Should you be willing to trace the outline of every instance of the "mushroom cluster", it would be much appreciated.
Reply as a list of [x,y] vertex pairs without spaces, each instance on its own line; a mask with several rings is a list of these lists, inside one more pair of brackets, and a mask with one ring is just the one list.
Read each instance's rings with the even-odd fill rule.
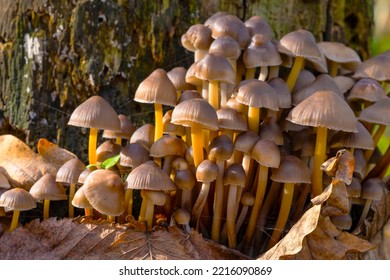
[[[179,67],[168,70],[156,69],[140,83],[135,93],[135,101],[154,105],[155,123],[135,128],[126,116],[116,114],[113,108],[100,96],[93,96],[75,109],[68,124],[90,128],[88,167],[78,160],[67,163],[58,171],[57,182],[69,186],[69,215],[73,218],[73,207],[84,208],[86,216],[105,217],[113,222],[124,223],[132,216],[151,230],[155,225],[174,224],[182,225],[187,234],[191,228],[214,241],[255,256],[274,246],[304,212],[313,197],[320,195],[331,179],[320,166],[341,149],[348,149],[355,157],[355,166],[351,183],[347,188],[351,194],[349,215],[330,217],[339,229],[351,231],[362,224],[369,213],[371,201],[379,199],[390,160],[390,148],[384,153],[376,153],[378,142],[390,121],[390,99],[387,94],[390,77],[390,51],[363,61],[354,50],[339,42],[318,42],[309,30],[292,31],[279,39],[273,37],[272,29],[263,17],[254,16],[244,22],[234,15],[222,12],[212,15],[205,23],[191,26],[181,39],[182,45],[190,52],[194,53],[194,63],[187,69]],[[46,200],[63,198],[64,192],[46,197],[35,191],[38,186],[32,188],[34,198]],[[103,136],[109,138],[97,148],[98,129],[105,130]],[[0,206],[12,207],[6,191],[0,200]],[[347,219],[348,225],[339,226],[338,221]],[[14,211],[28,209],[24,205]]]

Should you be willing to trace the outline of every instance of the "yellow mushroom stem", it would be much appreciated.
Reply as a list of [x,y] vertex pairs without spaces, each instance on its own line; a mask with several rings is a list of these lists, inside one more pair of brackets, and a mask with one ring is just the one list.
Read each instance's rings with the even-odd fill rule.
[[246,80],[251,79],[253,79],[255,77],[256,67],[252,67],[254,68],[247,68],[245,78]]
[[195,229],[198,230],[200,217],[206,203],[210,188],[210,182],[203,182],[201,188],[192,210],[192,224],[196,225],[195,226]]
[[[373,136],[374,147],[376,147],[378,143],[386,128],[386,126],[384,125],[379,125],[376,131]],[[368,163],[369,158],[370,159],[374,152],[374,149],[370,150],[366,150],[364,154],[365,158],[365,159]]]
[[286,82],[290,90],[290,92],[292,91],[294,87],[298,76],[301,69],[302,69],[304,60],[304,57],[297,56],[294,61],[293,66],[290,72]]
[[130,216],[132,215],[133,201],[133,190],[131,189],[126,189],[125,196],[125,210],[126,216]]
[[142,200],[139,216],[138,221],[140,222],[144,222],[146,219],[146,211],[148,203],[148,201],[149,199],[141,194],[142,198]]
[[267,246],[267,250],[268,250],[274,246],[280,239],[280,237],[287,222],[289,216],[290,210],[292,203],[294,191],[294,183],[285,183],[284,185],[281,205],[280,209],[274,230]]
[[162,104],[158,103],[154,103],[155,115],[155,131],[154,140],[155,142],[162,137],[163,133],[163,111]]
[[329,74],[332,78],[333,77],[337,76],[338,72],[338,63],[334,61],[329,60]]
[[244,249],[248,249],[248,245],[249,246],[254,234],[256,226],[257,219],[259,215],[261,207],[263,202],[267,184],[268,174],[268,167],[261,165],[259,165],[259,170],[258,168],[259,175],[256,192],[255,199],[255,200],[249,220],[247,229],[244,238]]
[[112,223],[115,223],[116,219],[115,216],[108,215],[107,218],[108,221]]
[[152,200],[150,199],[148,199],[145,213],[145,218],[148,228],[152,228],[153,224],[154,212],[154,204]]
[[72,201],[75,194],[76,188],[76,187],[75,183],[71,183],[69,189],[69,193],[68,210],[68,214],[70,218],[74,218],[74,208],[72,204]]
[[223,211],[223,203],[224,193],[223,188],[224,188],[223,184],[224,164],[224,160],[222,160],[216,159],[216,163],[218,167],[218,172],[215,185],[214,202],[213,216],[211,237],[213,241],[219,242],[220,237],[222,217]]
[[121,137],[117,137],[115,140],[116,145],[117,144],[122,145],[122,138]]
[[14,210],[13,213],[13,215],[10,228],[9,229],[10,233],[11,232],[17,227],[19,218],[20,212],[19,210]]
[[50,200],[48,199],[44,199],[43,212],[43,219],[48,219],[49,217],[49,216]]
[[202,126],[196,123],[193,123],[191,127],[191,140],[193,149],[193,153],[194,163],[195,168],[204,160],[203,149],[203,147]]
[[219,82],[215,80],[211,80],[210,82],[209,80],[209,101],[210,105],[215,109],[216,112],[219,108]]
[[312,175],[312,196],[314,197],[322,193],[323,183],[323,172],[321,168],[322,163],[326,160],[326,155],[327,133],[327,128],[325,127],[318,127],[317,129],[317,133],[314,159]]
[[236,230],[235,230],[236,208],[238,208],[236,204],[237,189],[238,187],[237,185],[231,184],[229,187],[227,206],[226,221],[227,230],[228,242],[230,248],[235,249],[237,245]]
[[257,108],[249,106],[248,111],[248,128],[257,134],[259,133],[260,118],[261,110],[260,108]]
[[263,81],[265,81],[268,75],[268,66],[262,66],[260,67],[260,71],[259,75],[258,80]]
[[87,217],[93,217],[93,208],[86,208],[84,210],[86,218]]
[[90,128],[89,137],[88,154],[89,164],[96,164],[97,160],[96,149],[97,143],[97,139],[98,129],[96,128]]

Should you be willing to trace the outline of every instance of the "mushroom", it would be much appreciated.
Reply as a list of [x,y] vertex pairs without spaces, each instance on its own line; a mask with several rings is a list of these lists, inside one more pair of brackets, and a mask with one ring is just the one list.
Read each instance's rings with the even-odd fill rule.
[[[196,184],[196,178],[194,173],[189,169],[185,169],[183,170],[176,170],[175,175],[174,182],[178,189],[180,189],[182,194],[181,197],[181,204],[180,202],[181,207],[186,209],[191,212],[192,206],[192,191]],[[178,196],[175,197],[178,198]]]
[[292,109],[287,117],[287,120],[297,124],[317,127],[317,134],[313,169],[312,174],[312,195],[315,196],[319,195],[322,191],[322,171],[320,167],[322,163],[326,160],[327,132],[327,129],[341,130],[348,132],[357,132],[357,120],[352,110],[344,100],[337,94],[331,91],[318,91],[300,103]]
[[191,90],[195,89],[195,86],[191,84],[187,83],[185,79],[187,71],[184,67],[174,67],[174,68],[167,72],[168,77],[171,81],[175,87],[177,92],[177,99],[179,99],[181,95],[182,92],[187,90]]
[[211,31],[206,25],[200,24],[195,24],[190,27],[181,37],[181,42],[184,48],[194,53],[194,61],[196,62],[202,59],[206,55],[211,44],[213,40],[211,36]]
[[76,189],[76,185],[78,181],[80,175],[85,169],[86,168],[84,164],[77,158],[68,161],[61,166],[58,170],[56,174],[56,181],[61,183],[64,184],[68,184],[69,186],[69,198],[68,207],[69,217],[72,218],[74,217],[74,211],[73,207],[72,202]]
[[32,209],[36,207],[36,202],[34,197],[27,191],[21,188],[13,188],[4,192],[0,197],[0,206],[13,211],[13,215],[11,223],[9,230],[11,232],[17,227],[20,213],[20,211],[26,211]]
[[176,105],[176,88],[168,77],[166,71],[162,69],[156,69],[144,80],[140,83],[135,93],[134,100],[138,102],[145,103],[154,103],[155,121],[155,128],[154,141],[156,141],[163,136],[163,125],[162,121],[163,117],[163,110],[162,105],[172,106],[172,107]]
[[218,121],[219,131],[226,135],[233,141],[235,133],[236,134],[245,131],[247,131],[247,121],[246,116],[241,113],[236,111],[235,109],[230,108],[226,107],[228,108],[222,108],[216,111],[217,117],[218,117]]
[[143,201],[147,201],[147,203],[145,213],[145,220],[148,227],[148,228],[152,228],[153,224],[154,212],[154,207],[155,205],[159,206],[163,206],[166,202],[166,195],[164,192],[160,191],[149,191],[144,189],[142,190],[141,191],[141,196],[143,197]]
[[184,232],[187,234],[189,234],[191,230],[189,224],[191,217],[190,212],[185,208],[180,208],[176,210],[173,215],[173,220],[174,218],[175,222],[184,227]]
[[61,183],[57,182],[54,176],[46,172],[41,178],[36,181],[29,191],[34,198],[39,201],[43,200],[44,207],[43,210],[43,219],[48,219],[49,215],[50,201],[66,200],[67,198],[65,191]]
[[10,189],[11,187],[10,183],[9,182],[9,181],[4,173],[0,170],[0,188],[3,189]]
[[118,155],[120,152],[122,148],[122,146],[110,140],[108,140],[99,145],[98,148],[96,150],[96,160],[97,164],[101,164],[108,159]]
[[379,82],[385,82],[390,80],[390,70],[388,66],[390,63],[390,57],[389,52],[385,52],[372,57],[362,62],[358,67],[352,77],[356,79],[370,78],[378,81]]
[[242,205],[243,205],[239,216],[238,216],[235,227],[236,231],[236,235],[237,235],[246,217],[248,210],[250,206],[253,206],[255,199],[255,197],[249,192],[243,192],[240,200]]
[[273,32],[267,21],[264,17],[256,15],[250,18],[244,22],[244,23],[248,30],[251,37],[255,36],[256,34],[260,34],[264,36],[267,40],[271,40],[273,37]]
[[124,139],[129,140],[136,129],[135,125],[130,121],[126,115],[120,114],[119,113],[118,118],[120,122],[120,131],[104,130],[103,133],[102,137],[105,138],[111,139],[115,139],[116,143],[120,145],[122,145],[122,139]]
[[151,124],[145,124],[137,129],[133,134],[130,139],[130,143],[139,143],[143,145],[149,150],[154,141],[155,135],[155,127]]
[[120,122],[116,113],[109,103],[106,102],[102,97],[98,96],[92,96],[77,107],[73,112],[69,120],[68,125],[90,128],[89,135],[89,141],[88,152],[89,164],[96,164],[96,153],[97,137],[98,129],[105,129],[115,131],[120,131]]
[[93,217],[93,207],[89,202],[85,196],[83,189],[83,187],[80,187],[75,193],[75,194],[72,200],[71,199],[72,206],[84,209],[86,218],[87,217]]

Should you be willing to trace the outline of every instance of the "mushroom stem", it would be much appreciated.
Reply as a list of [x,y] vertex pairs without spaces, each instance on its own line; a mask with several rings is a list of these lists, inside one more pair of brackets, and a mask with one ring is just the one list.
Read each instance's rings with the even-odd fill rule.
[[148,199],[145,213],[145,219],[149,228],[152,228],[153,223],[154,209],[154,204],[152,200],[150,199]]
[[209,102],[212,107],[217,111],[219,108],[219,82],[215,80],[211,80],[210,82],[209,80]]
[[235,229],[236,235],[237,235],[244,221],[248,211],[249,207],[248,205],[244,205],[242,208],[240,213],[238,217],[235,225]]
[[256,193],[255,200],[249,220],[247,229],[244,238],[244,248],[248,246],[250,243],[255,231],[257,219],[262,205],[266,189],[268,176],[268,167],[261,165],[259,165],[259,170],[258,168],[259,175]]
[[194,162],[195,168],[202,162],[204,158],[203,155],[203,146],[202,127],[198,124],[194,123],[191,128],[191,139],[192,143],[193,151]]
[[274,230],[267,246],[267,250],[268,250],[274,246],[279,240],[288,219],[292,202],[294,190],[294,183],[285,183],[284,185],[281,205],[280,209]]
[[10,233],[11,232],[17,227],[19,218],[20,212],[19,210],[14,210],[13,213],[13,215],[10,228],[9,229]]
[[121,137],[117,137],[115,140],[116,145],[117,144],[122,145],[122,138]]
[[158,103],[154,103],[155,115],[155,131],[154,140],[155,142],[162,137],[163,133],[163,113],[162,104]]
[[47,219],[49,218],[49,214],[50,200],[48,199],[44,199],[43,215],[43,219]]
[[260,73],[258,79],[258,80],[263,81],[265,81],[268,75],[268,67],[266,66],[261,66],[260,69]]
[[260,108],[257,108],[249,106],[248,111],[248,123],[249,129],[256,133],[257,134],[259,133],[260,117]]
[[145,198],[147,197],[143,197],[142,200],[139,216],[138,221],[140,222],[144,222],[146,218],[146,212],[148,201],[149,199]]
[[268,78],[269,80],[273,78],[275,78],[279,76],[279,66],[270,66]]
[[334,61],[331,61],[330,59],[329,64],[329,74],[332,78],[333,77],[337,76],[338,72],[338,63]]
[[297,56],[294,61],[293,66],[290,72],[286,82],[290,90],[291,91],[292,91],[294,87],[299,73],[303,65],[304,59],[304,57]]
[[192,190],[190,189],[183,189],[182,192],[181,204],[181,208],[188,209],[186,210],[191,211],[192,199]]
[[230,248],[235,249],[237,245],[236,233],[235,226],[236,210],[235,212],[236,206],[237,185],[231,184],[229,188],[228,199],[227,204],[227,208],[226,221],[227,229],[228,243]]
[[89,164],[96,164],[97,160],[96,151],[97,143],[97,139],[98,129],[96,128],[90,128],[89,136],[88,155],[89,160]]
[[326,157],[327,130],[327,128],[325,127],[318,127],[317,129],[317,133],[315,149],[314,162],[312,174],[312,196],[314,197],[322,193],[323,183],[322,179],[323,177],[323,172],[321,169],[321,164],[325,161]]
[[126,216],[130,216],[132,215],[133,199],[133,190],[131,189],[126,189],[125,196],[125,210]]
[[357,224],[356,228],[359,228],[363,223],[370,209],[372,201],[372,199],[366,199],[366,201],[362,212],[359,220]]
[[85,208],[84,210],[86,218],[87,217],[93,217],[93,209],[91,208]]
[[76,186],[74,183],[71,183],[69,189],[69,193],[68,210],[68,214],[70,218],[74,218],[74,208],[72,204],[72,201],[75,194]]
[[255,77],[256,67],[252,67],[254,68],[247,68],[246,73],[245,79],[247,80],[249,79],[253,79]]
[[201,189],[199,193],[196,201],[193,207],[192,212],[192,222],[195,226],[195,229],[198,230],[199,226],[199,220],[205,204],[207,200],[208,195],[210,188],[210,183],[205,183],[207,182],[203,183],[202,184]]
[[[386,128],[386,126],[384,125],[379,125],[379,126],[374,135],[373,136],[374,147],[376,147],[378,143]],[[368,163],[368,161],[371,157],[374,152],[374,149],[370,150],[366,150],[364,154],[366,160]]]
[[220,233],[222,217],[223,207],[223,199],[224,195],[223,188],[223,183],[224,165],[224,161],[222,160],[216,159],[216,163],[218,167],[218,174],[216,180],[215,186],[214,203],[214,208],[212,226],[212,230],[211,237],[214,241],[218,242],[220,238]]

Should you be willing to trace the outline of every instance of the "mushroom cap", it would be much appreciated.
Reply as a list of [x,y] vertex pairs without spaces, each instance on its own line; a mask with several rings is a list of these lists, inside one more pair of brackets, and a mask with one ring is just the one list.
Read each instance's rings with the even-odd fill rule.
[[287,84],[284,80],[278,77],[277,77],[270,79],[267,83],[275,90],[277,99],[278,99],[278,107],[281,108],[290,108],[291,106],[291,93]]
[[0,197],[0,206],[11,210],[27,211],[36,207],[36,201],[34,197],[27,191],[25,189],[19,188],[13,188],[4,192]]
[[246,131],[248,128],[246,116],[241,113],[240,113],[233,109],[228,107],[226,108],[222,108],[216,111],[217,116],[218,118],[218,122],[219,130],[224,131],[239,132]]
[[387,98],[382,99],[367,107],[362,111],[358,117],[359,120],[365,122],[378,124],[385,125],[390,125],[390,97],[385,97]]
[[159,68],[155,70],[144,80],[140,83],[135,93],[134,100],[141,103],[157,103],[170,106],[175,106],[176,104],[177,93],[176,89],[174,85],[169,78],[165,70]]
[[280,39],[277,47],[280,52],[294,57],[298,56],[306,58],[319,59],[321,58],[321,52],[317,45],[315,38],[311,32],[303,29],[293,31],[285,35]]
[[191,215],[189,211],[185,208],[180,208],[174,211],[173,217],[177,223],[181,225],[185,225],[189,224],[189,223],[191,219]]
[[257,16],[253,16],[244,22],[244,23],[248,30],[251,37],[252,37],[257,34],[262,34],[267,40],[271,40],[273,36],[273,32],[270,26],[265,18],[261,16],[255,15]]
[[346,102],[337,94],[332,91],[318,91],[306,99],[293,108],[286,119],[294,123],[306,126],[319,127],[325,127],[330,129],[339,130],[350,132],[357,132],[357,120],[352,110]]
[[266,118],[261,125],[260,131],[259,134],[260,139],[268,139],[274,142],[278,145],[283,145],[284,141],[284,137],[281,129],[277,123],[276,119],[273,117],[266,117]]
[[348,195],[348,197],[360,197],[362,189],[361,180],[355,177],[352,177],[351,183],[348,185],[346,187]]
[[196,170],[196,179],[200,182],[204,183],[208,183],[212,182],[217,179],[218,171],[218,167],[213,161],[206,159],[205,158],[198,166]]
[[218,120],[217,115],[215,110],[208,102],[203,99],[190,99],[179,104],[173,109],[171,121],[173,124],[182,125],[187,127],[191,127],[195,123],[202,126],[204,130],[205,129],[214,130],[218,130]]
[[94,167],[89,167],[91,168],[85,168],[80,174],[78,180],[78,184],[83,184],[87,176],[94,170],[96,169],[91,169]]
[[342,94],[344,94],[350,90],[355,84],[355,80],[350,77],[346,76],[334,76],[333,79]]
[[195,86],[202,86],[203,81],[197,77],[196,78],[195,72],[195,68],[197,64],[197,62],[193,62],[195,63],[191,64],[187,71],[185,78],[186,82]]
[[85,188],[81,187],[76,191],[71,203],[74,207],[86,209],[84,208],[93,208],[93,207],[89,202],[85,196],[83,189]]
[[227,136],[223,134],[218,136],[217,136],[212,140],[207,148],[208,155],[213,157],[219,160],[227,160],[231,157],[233,153],[234,147],[232,140]]
[[217,81],[229,84],[235,84],[235,74],[232,66],[228,60],[224,56],[208,53],[202,59],[195,63],[194,68],[194,73],[196,78],[203,80],[213,81]]
[[69,120],[68,125],[76,126],[80,127],[104,129],[116,131],[120,131],[120,122],[118,118],[117,114],[110,104],[106,101],[100,96],[92,96],[85,101],[76,108],[71,115]]
[[122,148],[122,146],[110,140],[108,140],[100,144],[96,150],[97,162],[100,163],[104,162],[106,159],[110,158],[119,154]]
[[54,176],[48,173],[45,173],[41,178],[36,181],[29,191],[32,196],[37,200],[45,200],[43,199],[55,201],[62,200],[66,200],[67,198],[65,190],[61,183],[57,182]]
[[384,182],[379,178],[372,178],[365,181],[362,185],[361,198],[366,199],[376,200],[380,200],[382,198],[383,194]]
[[248,130],[250,131],[243,132],[237,135],[234,142],[234,149],[241,152],[246,153],[250,153],[256,143],[260,138],[255,132]]
[[349,94],[348,99],[349,100],[363,100],[371,102],[375,102],[382,99],[387,98],[386,92],[384,90],[379,82],[373,79],[367,78],[357,81],[356,83],[352,88]]
[[150,149],[151,146],[154,141],[154,137],[155,129],[153,125],[151,124],[145,124],[137,129],[133,134],[130,139],[130,143],[138,143],[143,145],[147,148]]
[[155,157],[164,157],[170,155],[174,155],[184,157],[187,147],[187,145],[182,139],[175,136],[169,135],[165,135],[159,139],[155,142],[152,145],[150,149],[150,156]]
[[355,71],[357,67],[361,64],[361,60],[359,56],[356,51],[342,43],[338,42],[328,42],[318,42],[318,46],[323,53],[327,59],[338,63],[343,65],[343,68],[353,71]]
[[271,168],[278,168],[280,163],[281,157],[280,151],[278,147],[273,141],[266,139],[261,139],[257,141],[252,150],[252,158],[256,160],[260,165]]
[[185,170],[190,168],[190,166],[189,164],[184,157],[177,157],[172,161],[171,166],[174,171],[181,170]]
[[68,161],[61,166],[58,170],[56,174],[56,181],[61,183],[70,184],[74,184],[78,183],[78,180],[81,173],[85,170],[86,166],[77,158]]
[[182,35],[181,40],[183,47],[192,52],[196,51],[197,49],[202,50],[208,50],[213,40],[211,36],[211,30],[206,26],[202,24],[197,24],[190,26],[188,30]]
[[119,113],[118,118],[120,122],[120,131],[104,130],[103,133],[102,137],[105,138],[112,139],[119,138],[126,139],[130,139],[136,128],[133,123],[129,120],[127,116]]
[[166,200],[166,195],[164,192],[160,191],[145,190],[141,190],[142,194],[141,195],[146,198],[150,200],[153,204],[158,206],[162,206],[165,204]]
[[296,92],[314,82],[316,78],[312,72],[308,70],[304,69],[302,69],[299,73],[294,87],[293,89],[293,93]]
[[290,155],[285,155],[282,159],[278,168],[273,170],[273,172],[270,178],[274,181],[284,183],[304,183],[311,184],[311,172],[308,166],[300,159],[294,156]]
[[120,159],[119,163],[121,166],[135,168],[141,164],[149,160],[150,160],[149,152],[147,148],[143,145],[139,143],[130,143],[121,149],[120,154]]
[[175,185],[180,189],[186,190],[190,190],[193,189],[196,184],[196,177],[194,173],[190,169],[187,169],[183,170],[178,170],[175,172],[175,176],[174,181]]
[[166,191],[175,190],[175,186],[173,182],[167,174],[162,170],[159,167],[154,161],[148,161],[143,163],[137,167],[133,169],[133,170],[129,175],[126,180],[127,184],[127,189],[132,189],[159,190]]
[[355,149],[354,153],[355,163],[354,172],[354,176],[356,176],[361,179],[366,175],[367,162],[366,162],[363,150],[359,149]]
[[229,14],[217,17],[213,24],[209,26],[212,31],[212,38],[216,39],[222,36],[227,35],[231,37],[238,42],[241,49],[244,49],[247,45],[250,39],[249,31],[243,22],[236,16]]
[[330,143],[330,147],[335,148],[351,147],[356,148],[362,149],[373,150],[374,148],[374,142],[372,137],[368,130],[364,126],[364,125],[357,121],[357,132],[355,133],[339,131],[333,136]]
[[254,204],[255,200],[255,198],[253,194],[249,192],[244,192],[243,194],[242,192],[241,201],[240,199],[241,203],[241,204],[249,206],[252,206]]
[[243,60],[246,68],[253,68],[263,66],[278,66],[282,64],[282,60],[280,55],[274,44],[270,41],[263,41],[264,38],[263,35],[257,34],[252,37],[252,41],[250,45],[246,49],[243,54]]
[[185,79],[187,71],[184,67],[174,67],[174,68],[167,72],[168,77],[171,81],[175,87],[177,91],[192,90],[195,88],[194,85],[187,83]]
[[276,91],[269,85],[266,82],[255,79],[250,79],[242,82],[238,85],[236,99],[237,101],[250,107],[261,108],[265,108],[277,111],[279,110],[279,102],[276,96]]
[[182,92],[177,102],[178,105],[184,101],[191,99],[196,99],[194,98],[202,99],[202,97],[200,93],[195,90],[186,90]]
[[0,189],[10,189],[11,187],[11,186],[8,179],[4,173],[0,171]]
[[235,185],[239,187],[243,187],[245,186],[246,178],[246,174],[241,164],[234,163],[230,165],[227,168],[224,173],[223,181],[225,185]]
[[113,171],[102,169],[91,172],[85,180],[84,185],[82,186],[84,194],[86,198],[92,206],[96,210],[103,214],[111,216],[118,216],[122,214],[124,210],[124,200],[125,194],[124,189],[124,185],[119,175]]
[[385,81],[390,81],[390,57],[389,53],[383,53],[370,58],[361,63],[354,73],[353,78],[361,79],[364,78],[371,78],[380,82]]
[[241,53],[241,49],[238,43],[232,37],[225,35],[214,40],[211,44],[209,49],[209,53],[219,55],[224,57],[228,59],[237,60]]
[[164,134],[168,134],[180,136],[186,135],[186,131],[184,127],[180,125],[176,125],[171,123],[172,111],[174,110],[169,110],[164,114],[163,119],[163,132]]

